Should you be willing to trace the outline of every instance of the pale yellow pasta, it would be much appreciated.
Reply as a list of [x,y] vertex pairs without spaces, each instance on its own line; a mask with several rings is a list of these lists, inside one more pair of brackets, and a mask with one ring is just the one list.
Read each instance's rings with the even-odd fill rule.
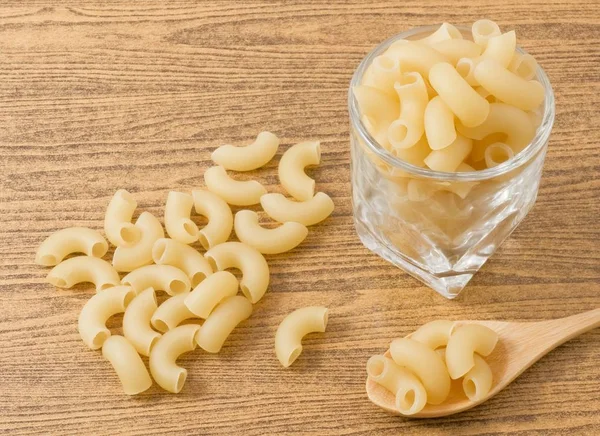
[[474,367],[468,372],[465,375],[462,382],[463,390],[467,396],[472,401],[478,401],[484,398],[488,394],[491,389],[493,378],[492,370],[484,359],[476,354],[474,356]]
[[192,288],[196,286],[213,272],[211,267],[207,260],[194,248],[180,242],[171,239],[161,238],[154,243],[152,250],[152,258],[157,265],[171,265],[181,270],[188,276]]
[[135,226],[141,230],[141,237],[139,241],[133,245],[117,247],[114,253],[112,263],[117,271],[129,272],[141,267],[152,263],[152,248],[154,243],[160,238],[164,238],[164,230],[159,220],[152,214],[148,212],[143,212],[136,222]]
[[392,393],[395,397],[395,405],[398,411],[405,415],[412,415],[422,410],[425,406],[427,402],[427,393],[421,381],[412,373],[404,368],[399,366],[391,359],[384,356],[377,355],[371,357],[367,363],[367,372],[369,377],[374,381]]
[[109,202],[105,215],[104,228],[107,239],[115,246],[125,246],[135,244],[141,237],[140,229],[135,227],[131,222],[132,216],[138,204],[133,197],[128,191],[122,189],[117,191]]
[[164,216],[166,233],[173,239],[185,244],[190,244],[198,240],[198,236],[199,230],[196,224],[190,219],[191,213],[194,203],[192,196],[188,194],[174,191],[170,191],[168,195],[165,207],[165,214]]
[[281,184],[288,193],[298,201],[306,201],[314,197],[315,181],[305,173],[306,166],[314,166],[319,164],[321,155],[320,144],[318,141],[308,141],[293,145],[282,155],[278,168],[278,176]]
[[489,39],[486,47],[481,56],[481,59],[490,59],[494,60],[504,67],[508,67],[514,55],[516,46],[516,34],[514,30],[501,35],[493,37]]
[[152,380],[141,358],[136,351],[134,347],[124,336],[114,335],[107,339],[104,343],[102,350],[103,357],[110,362],[116,373],[122,385],[124,392],[128,395],[135,395],[145,391],[150,388],[152,384]]
[[409,148],[417,143],[421,138],[424,132],[424,112],[428,102],[428,96],[426,87],[423,78],[419,73],[413,72],[402,74],[401,78],[394,86],[401,103],[400,118],[392,122],[388,129],[388,139],[393,149],[402,149]]
[[314,332],[325,332],[328,320],[328,308],[319,306],[311,306],[298,309],[287,315],[283,320],[278,327],[275,338],[275,350],[277,358],[284,367],[288,367],[298,358],[302,351],[302,340],[305,335]]
[[403,338],[393,340],[390,346],[391,355],[394,362],[400,366],[405,367],[419,378],[423,384],[427,394],[427,403],[435,405],[440,404],[448,397],[450,390],[451,384],[447,369],[441,357],[433,350],[426,345],[411,339]]
[[424,78],[428,77],[430,69],[436,64],[444,62],[448,62],[448,60],[444,55],[425,44],[421,42],[415,41],[400,40],[393,43],[384,54],[393,59],[398,59],[403,73],[410,72],[419,72]]
[[86,256],[78,256],[66,260],[58,264],[51,270],[47,276],[47,281],[54,286],[62,288],[70,288],[79,283],[86,282],[90,282],[94,284],[97,292],[120,284],[120,279],[116,270],[107,262],[96,257]]
[[479,59],[469,58],[460,58],[456,64],[456,70],[459,75],[463,78],[468,85],[475,87],[479,85],[479,83],[475,77],[474,72],[475,68],[479,61]]
[[191,289],[191,284],[189,279],[185,273],[178,268],[168,265],[147,265],[131,272],[124,277],[120,283],[132,286],[137,294],[149,287],[151,287],[156,290],[162,290],[166,292],[170,295],[174,295],[187,292]]
[[513,151],[508,145],[498,142],[488,146],[485,150],[484,155],[485,163],[488,168],[492,168],[500,164],[513,158],[515,153]]
[[429,45],[433,45],[440,42],[444,41],[453,40],[462,40],[463,36],[461,32],[454,26],[450,23],[444,22],[436,31],[426,37],[419,40],[418,41]]
[[528,81],[508,70],[494,60],[488,59],[480,61],[474,71],[475,77],[480,85],[501,101],[516,107],[525,111],[534,109],[541,105],[545,97],[544,87],[540,82],[533,80]]
[[157,330],[164,333],[177,327],[182,321],[193,318],[197,318],[187,307],[184,303],[184,300],[189,296],[190,292],[185,292],[170,297],[166,300],[156,309],[151,318],[151,325]]
[[249,318],[252,312],[252,304],[245,298],[241,296],[231,296],[222,300],[206,319],[200,330],[196,334],[196,342],[202,349],[210,353],[218,353],[221,349],[225,341],[237,325],[241,322]]
[[[409,148],[401,149],[393,149],[390,153],[406,162],[418,167],[425,167],[424,160],[431,151],[425,136],[422,136],[420,140],[414,145]],[[394,168],[389,170],[391,175],[396,175],[400,176],[399,171]]]
[[242,272],[242,278],[240,282],[240,287],[243,293],[250,302],[254,304],[260,300],[267,290],[270,278],[268,265],[262,254],[255,249],[245,244],[238,242],[228,242],[215,246],[205,253],[205,256],[211,265],[214,271],[221,271],[230,268],[236,268]]
[[36,253],[35,262],[40,265],[45,266],[54,266],[61,262],[67,256],[74,253],[83,253],[89,256],[100,258],[104,256],[108,250],[108,244],[104,238],[96,231],[88,228],[80,227],[70,227],[53,233],[45,239],[39,247]]
[[308,228],[302,224],[295,222],[287,222],[276,228],[268,229],[261,226],[258,221],[259,217],[255,212],[248,210],[242,210],[236,213],[234,222],[235,232],[240,241],[254,248],[264,254],[277,254],[289,251],[296,247],[305,239],[308,234]]
[[515,53],[512,58],[510,63],[507,68],[518,76],[525,80],[530,80],[535,79],[538,65],[534,57],[528,54]]
[[431,169],[437,171],[454,172],[463,161],[469,154],[472,148],[472,140],[461,135],[457,135],[456,140],[448,146],[439,150],[433,150],[425,159],[425,164]]
[[318,192],[312,199],[302,202],[293,201],[278,193],[271,193],[262,196],[260,200],[261,205],[264,211],[274,220],[282,223],[289,222],[296,222],[308,226],[316,224],[326,219],[334,211],[334,203],[328,195],[322,192]]
[[410,179],[407,184],[407,196],[409,201],[416,202],[421,202],[426,200],[430,198],[440,189],[438,185],[427,180],[415,179]]
[[502,103],[492,103],[490,106],[489,115],[483,123],[475,127],[467,127],[458,122],[456,125],[457,131],[466,137],[481,140],[492,134],[501,133],[507,135],[504,140],[494,142],[503,142],[510,146],[516,154],[527,146],[535,136],[535,128],[526,112],[513,106]]
[[[507,138],[507,134],[500,132],[495,132],[497,133],[492,133],[484,137],[480,140],[473,140],[473,148],[469,158],[473,164],[484,160],[485,156],[485,151],[488,146],[497,142],[505,142]],[[493,113],[495,110],[493,106],[490,107],[490,113]],[[461,126],[460,125],[461,130],[467,129]]]
[[[465,199],[471,191],[479,182],[447,182],[447,184],[441,190],[456,193],[460,198]],[[476,170],[473,167],[463,162],[457,167],[456,172],[472,172]]]
[[476,92],[484,98],[490,103],[498,102],[497,101],[497,99],[488,91],[484,88],[480,86],[477,86],[479,87],[474,88]]
[[418,342],[420,342],[435,350],[435,349],[446,346],[450,337],[451,332],[455,322],[444,320],[436,320],[425,324],[411,334],[410,338]]
[[482,53],[482,47],[472,41],[464,39],[449,39],[431,45],[434,49],[442,54],[454,65],[462,58],[476,58]]
[[463,376],[474,367],[474,353],[484,356],[488,356],[494,349],[498,339],[497,333],[487,327],[477,324],[468,324],[459,327],[454,330],[451,335],[446,348],[446,363],[449,375],[453,379],[457,379]]
[[136,296],[127,307],[123,319],[123,334],[127,339],[141,355],[148,356],[152,348],[161,335],[151,328],[151,318],[157,308],[157,302],[155,292],[153,288],[147,288]]
[[475,22],[472,26],[472,34],[474,42],[483,47],[484,49],[487,45],[489,39],[500,35],[501,33],[499,26],[494,22],[488,19],[483,19]]
[[78,318],[78,331],[84,343],[93,350],[101,348],[103,343],[111,334],[110,330],[105,326],[107,319],[118,313],[124,312],[129,304],[135,297],[135,292],[130,286],[116,286],[94,295],[86,302],[81,311]]
[[206,170],[204,174],[204,179],[207,189],[220,197],[228,203],[232,205],[241,206],[247,206],[259,203],[261,196],[267,192],[263,185],[255,180],[241,181],[235,180],[230,177],[222,166],[215,166]]
[[207,225],[199,230],[199,240],[201,244],[206,250],[226,241],[230,236],[233,226],[233,217],[231,209],[225,200],[210,191],[201,189],[192,190],[196,213],[206,217],[208,221]]
[[211,158],[216,164],[221,166],[227,170],[244,171],[249,171],[257,169],[267,164],[276,154],[280,141],[278,137],[272,133],[267,131],[263,131],[258,134],[255,141],[249,145],[238,147],[231,145],[223,145],[219,147],[211,154]]
[[429,146],[432,150],[437,150],[445,148],[454,142],[457,136],[454,121],[454,114],[444,102],[441,97],[437,96],[430,100],[426,107],[424,114],[424,127],[426,136]]
[[429,79],[432,86],[438,93],[441,98],[448,106],[461,122],[466,126],[476,126],[480,124],[487,118],[489,110],[489,103],[472,88],[449,63],[440,63],[431,68]]
[[357,101],[360,112],[369,120],[368,127],[369,132],[382,147],[387,148],[388,142],[387,137],[388,129],[391,123],[398,118],[400,111],[400,105],[396,94],[390,94],[370,86],[361,85],[353,88],[353,94]]
[[236,295],[238,290],[239,284],[235,276],[227,271],[218,271],[210,276],[205,280],[194,288],[190,293],[185,296],[184,303],[189,311],[199,318],[206,319],[214,309],[223,299]]
[[374,58],[372,63],[365,73],[363,84],[369,86],[376,88],[388,93],[395,93],[394,88],[395,82],[399,80],[401,74],[400,65],[398,59],[394,59],[385,55],[381,55]]
[[152,376],[159,386],[168,391],[174,393],[179,393],[183,387],[187,377],[187,370],[177,365],[176,361],[179,356],[186,352],[193,351],[196,347],[195,336],[201,326],[197,325],[189,324],[180,326],[168,331],[160,338],[150,352],[149,361],[149,365]]

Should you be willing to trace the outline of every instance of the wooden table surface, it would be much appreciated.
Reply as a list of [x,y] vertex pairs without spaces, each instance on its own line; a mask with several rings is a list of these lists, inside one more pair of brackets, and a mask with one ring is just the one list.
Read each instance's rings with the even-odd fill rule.
[[[436,318],[533,321],[563,317],[600,306],[600,4],[597,0],[432,2],[308,1],[255,2],[189,1],[79,2],[0,2],[0,185],[0,432],[7,434],[236,434],[251,435],[500,434],[600,434],[600,329],[586,334],[552,352],[489,402],[468,412],[443,419],[420,421],[389,416],[368,402],[364,389],[366,359],[386,348],[392,338],[407,334],[423,323]],[[527,218],[454,302],[445,299],[361,246],[351,219],[349,133],[346,100],[349,79],[362,57],[383,39],[414,26],[448,21],[466,25],[484,16],[496,20],[503,29],[515,29],[522,45],[538,59],[555,86],[557,114],[537,204]],[[180,360],[190,375],[181,395],[171,395],[155,386],[135,399],[125,396],[111,367],[98,352],[88,351],[78,336],[76,322],[81,307],[93,293],[89,285],[59,291],[44,282],[47,271],[32,262],[37,245],[54,230],[77,225],[101,229],[106,203],[117,189],[126,188],[137,197],[139,208],[161,216],[168,190],[188,191],[203,184],[202,173],[210,164],[210,152],[223,142],[248,143],[261,130],[272,130],[282,138],[283,150],[295,141],[321,139],[324,163],[313,172],[319,188],[332,196],[337,208],[328,220],[312,229],[305,243],[290,253],[268,257],[272,272],[271,288],[252,316],[235,331],[218,356],[196,351]],[[304,353],[292,368],[283,370],[273,354],[274,332],[285,314],[300,306],[324,304],[331,310],[328,332],[307,339]],[[276,159],[258,174],[270,191],[277,191]]]

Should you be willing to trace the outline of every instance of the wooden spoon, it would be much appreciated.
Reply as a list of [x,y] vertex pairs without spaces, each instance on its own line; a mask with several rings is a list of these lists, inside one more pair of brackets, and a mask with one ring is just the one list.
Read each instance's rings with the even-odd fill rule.
[[[600,308],[579,314],[555,320],[536,322],[467,321],[458,321],[457,324],[476,323],[486,326],[498,333],[499,338],[497,346],[491,354],[484,358],[491,368],[494,379],[491,389],[487,396],[477,401],[471,401],[463,394],[461,379],[453,381],[451,393],[446,401],[439,405],[426,405],[424,409],[418,413],[410,416],[417,418],[428,418],[441,417],[465,411],[482,403],[499,392],[539,359],[557,347],[569,340],[581,334],[600,326]],[[401,415],[395,407],[395,399],[391,392],[367,377],[366,388],[369,399],[376,405],[389,412],[397,415]],[[388,349],[384,356],[391,357]]]

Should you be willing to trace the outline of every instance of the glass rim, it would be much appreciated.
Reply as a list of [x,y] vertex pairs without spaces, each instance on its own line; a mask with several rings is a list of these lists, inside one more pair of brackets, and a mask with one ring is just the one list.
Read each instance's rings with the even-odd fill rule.
[[[417,27],[390,37],[371,50],[362,60],[352,76],[348,93],[348,109],[351,123],[367,146],[375,155],[394,168],[422,178],[449,181],[478,181],[487,180],[507,173],[529,162],[547,143],[554,123],[555,113],[554,94],[549,79],[544,71],[538,64],[536,72],[536,79],[543,85],[545,96],[543,106],[542,120],[532,141],[513,158],[494,167],[481,170],[453,173],[437,171],[413,165],[395,156],[379,144],[368,131],[361,118],[358,103],[353,92],[354,87],[360,85],[365,72],[375,57],[381,54],[394,42],[423,33],[436,31],[440,26],[434,25]],[[471,28],[464,26],[455,26],[462,32],[470,32]],[[516,50],[523,55],[528,53],[517,45]]]

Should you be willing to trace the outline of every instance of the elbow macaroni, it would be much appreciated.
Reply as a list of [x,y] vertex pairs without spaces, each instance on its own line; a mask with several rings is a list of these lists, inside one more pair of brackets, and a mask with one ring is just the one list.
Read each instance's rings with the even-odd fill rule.
[[103,357],[111,363],[122,385],[124,392],[128,395],[135,395],[147,390],[151,387],[152,381],[148,372],[142,360],[131,343],[127,339],[122,336],[115,335],[107,339],[104,343],[102,350]]
[[246,146],[238,147],[231,145],[223,145],[219,147],[212,153],[211,158],[216,164],[221,166],[227,170],[244,171],[249,171],[257,169],[265,165],[275,156],[280,142],[278,137],[272,133],[264,131],[258,134],[256,140],[252,143]]
[[321,156],[320,143],[317,141],[309,141],[296,144],[288,149],[283,155],[279,163],[278,172],[280,183],[287,192],[298,201],[306,201],[314,197],[315,181],[304,172],[307,166],[319,165]]
[[202,319],[206,319],[220,302],[225,298],[235,296],[238,290],[239,284],[235,276],[227,271],[217,271],[197,286],[188,294],[184,300],[184,304],[191,313],[197,317]]
[[424,344],[433,350],[446,346],[449,340],[455,322],[443,320],[436,320],[423,325],[410,336],[411,339]]
[[174,191],[170,191],[168,195],[165,207],[165,212],[164,217],[167,234],[173,239],[185,244],[190,244],[198,240],[198,236],[199,230],[196,224],[190,219],[191,213],[194,203],[192,196],[188,194]]
[[169,265],[177,268],[183,271],[188,277],[190,281],[191,287],[195,287],[203,280],[212,274],[212,268],[206,259],[195,249],[183,243],[171,239],[161,238],[156,241],[152,248],[152,258],[157,265]]
[[218,353],[221,349],[225,341],[237,325],[241,322],[249,318],[252,312],[252,304],[245,298],[241,296],[231,296],[222,300],[206,319],[200,330],[197,333],[195,339],[197,344],[204,350],[210,353]]
[[264,254],[277,254],[289,251],[296,247],[305,239],[308,234],[308,230],[305,225],[295,222],[287,222],[276,228],[270,229],[266,229],[261,226],[258,221],[258,216],[255,212],[248,210],[243,210],[236,213],[234,223],[236,235],[240,241],[254,248]]
[[132,286],[137,293],[151,286],[154,290],[162,290],[166,292],[170,295],[174,295],[190,291],[191,284],[189,279],[185,273],[179,269],[169,265],[149,265],[137,269],[131,272],[124,277],[121,282],[122,284]]
[[199,240],[202,246],[207,250],[221,243],[226,242],[230,235],[233,227],[233,217],[231,209],[225,200],[213,193],[207,190],[198,189],[192,191],[196,213],[206,217],[209,223],[199,231]]
[[482,356],[487,356],[492,352],[496,345],[499,336],[492,330],[479,324],[468,324],[457,328],[453,331],[446,348],[446,362],[451,379],[457,379],[463,376],[474,367],[474,352]]
[[456,140],[457,136],[454,121],[454,114],[444,102],[441,97],[437,96],[430,100],[425,109],[424,114],[424,128],[428,144],[431,150],[440,150],[450,145]]
[[38,265],[47,266],[54,266],[58,264],[67,256],[74,253],[83,253],[89,256],[101,258],[105,255],[108,250],[108,244],[104,238],[96,231],[88,228],[80,227],[71,227],[53,233],[44,240],[37,250],[35,261]]
[[141,292],[130,302],[125,311],[123,319],[123,334],[127,340],[131,343],[138,353],[144,356],[149,356],[151,350],[161,335],[151,328],[151,318],[157,307],[157,302],[155,292],[153,288],[148,288]]
[[97,292],[102,291],[106,289],[120,284],[120,279],[116,270],[107,262],[99,258],[87,256],[79,256],[65,260],[54,267],[49,273],[47,277],[47,281],[54,286],[62,288],[70,288],[75,285],[82,282],[90,282],[94,284]]
[[188,297],[189,292],[185,292],[170,297],[166,300],[156,309],[151,318],[151,325],[157,330],[164,333],[175,328],[186,319],[197,318],[194,314],[188,310],[187,306],[184,304],[184,300]]
[[117,247],[135,244],[139,240],[141,236],[140,230],[131,223],[132,216],[138,204],[133,197],[128,191],[121,189],[116,192],[110,201],[105,214],[104,229],[108,240]]
[[139,217],[135,225],[141,232],[141,237],[139,241],[133,245],[127,246],[120,246],[116,248],[113,257],[112,264],[117,271],[126,272],[130,272],[136,269],[152,263],[152,247],[156,240],[164,237],[164,232],[162,226],[157,218],[149,212],[143,212]]
[[290,200],[278,193],[265,194],[260,199],[260,203],[267,215],[276,221],[283,223],[288,222],[296,222],[308,226],[316,224],[324,220],[333,212],[334,208],[333,202],[329,196],[323,192],[319,192],[311,199],[304,202],[298,202]]
[[287,315],[278,327],[275,338],[275,351],[278,359],[283,366],[287,368],[298,358],[302,351],[302,338],[306,335],[313,332],[325,332],[328,320],[328,309],[324,307],[313,306],[298,309]]
[[260,202],[260,197],[267,192],[263,185],[254,180],[244,181],[238,181],[231,178],[223,167],[219,166],[215,166],[206,170],[204,174],[205,183],[209,191],[214,193],[231,205],[242,206],[248,206],[256,204]]
[[404,73],[394,87],[398,94],[401,106],[399,119],[392,122],[388,129],[388,140],[393,149],[405,149],[414,146],[420,139],[424,132],[424,112],[428,102],[428,97],[427,90],[422,76],[418,73]]

